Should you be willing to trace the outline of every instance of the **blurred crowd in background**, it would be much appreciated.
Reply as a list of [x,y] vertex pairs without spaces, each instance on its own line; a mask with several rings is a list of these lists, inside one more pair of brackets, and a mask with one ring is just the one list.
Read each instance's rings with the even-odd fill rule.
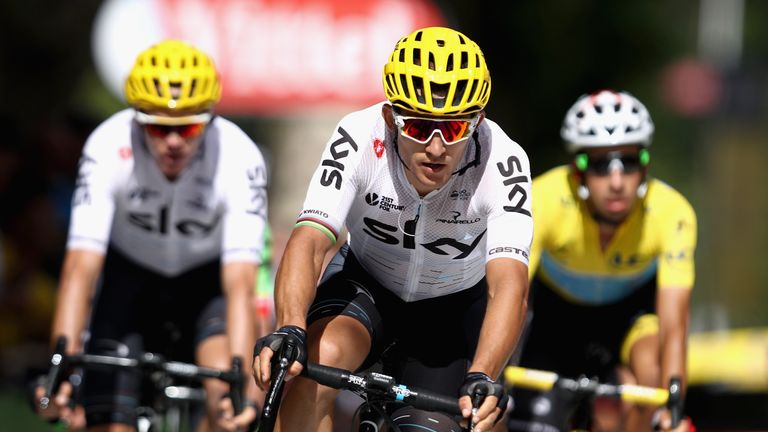
[[[457,0],[418,1],[439,12],[436,19],[471,36],[484,49],[494,87],[487,114],[528,151],[534,176],[567,160],[558,132],[566,108],[581,94],[606,87],[629,91],[646,104],[656,124],[650,173],[685,193],[697,211],[700,227],[691,332],[768,326],[768,169],[768,3],[757,0],[689,0],[662,2],[593,0],[573,1],[552,0],[465,2]],[[25,1],[0,4],[0,120],[3,129],[0,142],[0,391],[22,387],[31,371],[45,364],[59,269],[64,250],[72,192],[75,188],[78,158],[86,137],[98,123],[124,106],[119,94],[109,89],[95,61],[94,23],[104,5],[127,2],[88,0],[73,2]],[[274,229],[277,259],[303,198],[305,185],[334,126],[344,112],[364,106],[342,100],[326,105],[313,101],[304,109],[249,109],[246,102],[226,106],[227,90],[239,82],[226,82],[222,113],[237,122],[263,148],[271,166],[270,219]],[[179,9],[194,4],[220,9],[244,7],[243,1],[207,0],[133,1],[150,9],[159,5]],[[357,61],[340,47],[325,47],[323,55],[334,68]],[[286,5],[317,8],[324,1],[263,1],[250,2],[250,10]],[[403,7],[409,0],[378,0],[379,8]],[[357,10],[364,1],[336,0],[337,7]],[[248,58],[249,63],[268,68],[272,57]],[[229,43],[244,49],[257,41],[245,39]],[[296,75],[301,77],[304,63],[298,61]],[[392,22],[377,22],[375,26],[388,27]],[[312,33],[299,36],[311,40]]]

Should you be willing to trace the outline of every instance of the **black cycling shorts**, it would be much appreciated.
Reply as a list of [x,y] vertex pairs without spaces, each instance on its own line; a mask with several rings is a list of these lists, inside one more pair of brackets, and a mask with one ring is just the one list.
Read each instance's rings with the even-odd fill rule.
[[[561,375],[572,378],[584,375],[605,381],[613,379],[615,368],[621,364],[620,351],[625,337],[637,319],[644,315],[655,313],[656,287],[655,279],[640,287],[627,297],[611,304],[595,306],[575,304],[563,298],[536,276],[530,285],[529,308],[533,315],[522,342],[522,354],[519,362],[520,366],[557,372]],[[535,392],[515,388],[512,393],[514,400],[513,418],[528,419],[532,416],[529,408]]]
[[[220,274],[221,265],[218,259],[171,278],[163,276],[140,266],[118,251],[109,248],[106,256],[102,280],[95,301],[89,329],[90,339],[86,346],[86,352],[96,354],[127,355],[134,358],[145,351],[160,353],[168,359],[194,363],[196,346],[203,340],[211,336],[225,333],[225,315],[226,303],[222,294]],[[137,407],[151,402],[152,392],[140,373],[88,370],[83,385],[83,401],[89,426],[112,423],[135,425]]]
[[475,352],[487,302],[487,287],[485,279],[467,290],[439,297],[412,302],[405,302],[372,278],[361,266],[346,244],[339,251],[329,264],[318,288],[315,300],[309,311],[308,325],[324,317],[343,315],[356,319],[367,328],[372,340],[372,347],[369,355],[359,370],[367,369],[378,362],[383,368],[382,372],[409,386],[419,387],[449,395],[457,395]]

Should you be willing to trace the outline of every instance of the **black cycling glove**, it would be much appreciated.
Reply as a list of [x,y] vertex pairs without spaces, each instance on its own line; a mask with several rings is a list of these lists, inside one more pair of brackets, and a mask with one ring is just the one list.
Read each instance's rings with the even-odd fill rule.
[[254,349],[254,357],[258,356],[262,349],[266,346],[276,353],[278,353],[286,337],[293,336],[296,341],[296,348],[297,352],[296,361],[298,361],[304,366],[306,366],[307,353],[306,346],[306,331],[298,326],[289,325],[280,328],[274,332],[257,340]]
[[504,390],[503,385],[493,380],[487,374],[480,372],[467,372],[464,382],[460,389],[460,396],[468,395],[472,398],[474,404],[474,397],[478,395],[481,396],[480,403],[488,396],[495,396],[498,400],[497,406],[502,410],[502,414],[506,409],[508,400],[508,396]]

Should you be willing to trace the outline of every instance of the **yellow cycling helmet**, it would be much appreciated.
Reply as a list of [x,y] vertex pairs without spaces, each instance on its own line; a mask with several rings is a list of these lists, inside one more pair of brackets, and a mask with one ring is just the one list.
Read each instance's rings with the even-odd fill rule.
[[[156,110],[187,111],[202,111],[209,110],[219,101],[221,94],[221,85],[212,59],[200,50],[184,42],[176,40],[166,40],[151,47],[139,54],[125,84],[125,93],[128,104],[139,110],[146,111]],[[171,93],[172,87],[178,86],[178,92]]]
[[441,27],[430,27],[417,30],[401,39],[396,45],[383,72],[383,83],[386,96],[393,105],[413,112],[435,115],[460,115],[474,113],[482,110],[489,100],[491,87],[490,75],[483,54],[478,45],[461,33],[452,29]]

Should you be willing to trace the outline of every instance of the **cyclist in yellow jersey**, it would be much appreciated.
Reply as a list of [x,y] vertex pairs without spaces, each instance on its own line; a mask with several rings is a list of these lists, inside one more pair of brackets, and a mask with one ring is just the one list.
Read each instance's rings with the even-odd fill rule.
[[[530,263],[532,319],[520,360],[522,366],[556,371],[569,377],[585,373],[605,378],[619,366],[624,366],[629,378],[643,385],[667,387],[671,376],[678,375],[685,379],[686,341],[690,294],[694,281],[694,252],[696,241],[696,217],[693,209],[681,194],[666,184],[647,175],[650,158],[649,148],[654,128],[650,116],[641,102],[628,93],[605,90],[580,97],[567,113],[561,132],[568,151],[573,155],[572,164],[555,168],[533,180],[534,235]],[[626,431],[650,430],[653,409],[631,408],[624,420]],[[541,400],[528,399],[517,391],[512,418],[527,418],[529,405],[541,408]],[[664,411],[660,413],[662,426],[669,424],[669,413]]]

